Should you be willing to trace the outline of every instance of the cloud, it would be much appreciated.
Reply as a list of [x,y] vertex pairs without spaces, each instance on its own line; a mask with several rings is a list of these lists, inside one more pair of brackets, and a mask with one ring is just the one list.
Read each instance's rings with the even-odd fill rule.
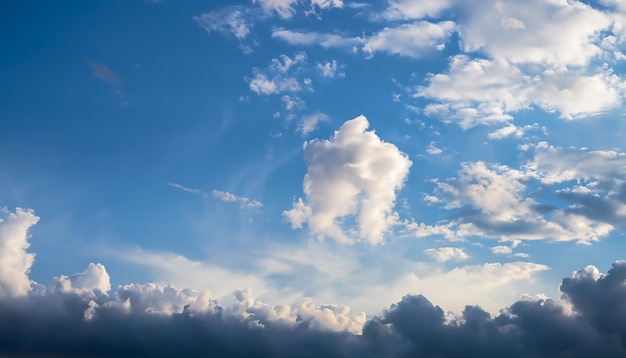
[[181,190],[190,193],[196,194],[204,197],[208,197],[207,193],[199,189],[191,188],[175,183],[168,183],[166,184],[170,186]]
[[249,89],[260,95],[263,94],[267,95],[271,94],[275,94],[286,91],[293,92],[297,92],[302,89],[296,78],[290,77],[284,78],[280,77],[276,77],[269,79],[266,74],[256,72],[254,77],[249,82]]
[[121,77],[115,72],[106,65],[96,61],[90,60],[86,63],[89,65],[93,77],[113,85],[121,82]]
[[284,19],[288,19],[292,17],[295,12],[294,6],[297,2],[297,0],[253,0],[253,3],[258,3],[261,7],[264,12],[269,15],[275,13]]
[[349,49],[361,43],[361,39],[357,37],[346,37],[336,34],[328,34],[311,31],[305,32],[301,32],[283,29],[284,28],[276,28],[272,30],[272,38],[278,38],[292,45],[319,45],[325,48],[347,48]]
[[[251,209],[255,208],[259,208],[263,206],[262,202],[245,197],[241,197],[231,193],[214,189],[212,190],[210,195],[222,201],[226,202],[239,203],[243,207]],[[186,187],[182,185],[174,183],[168,183],[169,186],[179,189],[183,191],[199,195],[205,198],[209,197],[208,193],[198,189]]]
[[220,10],[217,10],[192,17],[201,27],[209,33],[216,32],[234,37],[241,41],[245,39],[251,33],[252,23],[248,21],[248,16],[242,8],[236,7],[231,7]]
[[323,113],[319,112],[314,113],[303,117],[299,125],[297,130],[301,132],[303,136],[306,136],[312,132],[316,130],[319,123],[328,121],[329,119],[327,115]]
[[[254,297],[250,289],[234,289],[232,303],[224,304],[209,290],[180,289],[171,285],[147,284],[127,284],[110,293],[109,277],[103,264],[92,263],[81,273],[54,278],[47,293],[37,292],[20,297],[0,296],[0,355],[156,356],[186,355],[237,356],[301,356],[306,353],[317,356],[362,357],[415,356],[505,356],[509,357],[548,356],[586,357],[598,354],[604,357],[623,356],[626,352],[626,261],[617,261],[606,275],[589,265],[561,282],[562,299],[554,302],[543,295],[526,295],[494,316],[478,306],[467,305],[460,315],[448,313],[421,294],[407,294],[376,316],[369,317],[342,304],[315,304],[309,297],[292,304],[270,305]],[[445,300],[461,296],[470,301],[488,290],[503,292],[510,282],[532,280],[534,274],[549,269],[544,265],[527,262],[462,266],[446,272],[396,281],[406,291],[407,283],[419,290],[424,288]],[[178,259],[173,257],[147,255],[152,265],[168,266]],[[197,273],[202,268],[192,263],[174,262],[182,274]],[[219,277],[230,284],[242,284],[216,273],[200,272],[204,278]],[[16,208],[14,220],[21,214],[33,221],[34,214]],[[329,273],[340,274],[341,268],[331,265]],[[138,253],[125,251],[129,258],[141,257]],[[1,224],[2,231],[11,226],[8,219]]]
[[443,153],[443,151],[442,149],[437,147],[435,143],[436,142],[432,142],[427,146],[426,151],[427,153],[431,155],[439,155]]
[[389,0],[389,7],[384,11],[383,16],[389,20],[404,20],[421,19],[425,17],[435,17],[452,4],[449,0],[434,1],[424,0]]
[[[524,138],[529,131],[536,130],[540,129],[538,124],[536,123],[532,125],[526,125],[522,127],[519,127],[511,123],[509,123],[503,127],[488,134],[488,138],[491,139],[500,140],[509,137]],[[547,127],[541,127],[542,133],[547,134]]]
[[35,254],[27,252],[28,248],[30,247],[28,230],[38,222],[39,217],[35,215],[33,210],[29,209],[16,208],[14,212],[10,212],[7,208],[0,208],[0,297],[5,296],[13,297],[26,295],[31,289],[31,282],[28,277],[30,270],[35,258]]
[[[625,262],[616,262],[607,275],[601,274],[593,265],[584,268],[562,282],[563,301],[553,301],[541,295],[525,297],[493,316],[478,306],[467,305],[459,316],[452,316],[420,294],[408,294],[376,316],[367,319],[363,314],[351,314],[348,307],[336,304],[319,306],[306,299],[292,305],[270,306],[254,298],[250,290],[238,290],[234,292],[235,301],[230,305],[222,305],[207,291],[196,291],[152,284],[120,286],[114,294],[93,299],[70,293],[55,293],[18,300],[3,298],[0,303],[0,354],[34,355],[159,356],[186,355],[283,357],[308,355],[336,357],[453,356],[477,357],[490,356],[525,357],[563,356],[584,357],[599,354],[604,357],[622,356],[626,351],[626,310],[624,306],[626,269]],[[60,330],[63,334],[50,334]]]
[[243,288],[250,288],[256,292],[261,293],[266,292],[268,288],[265,282],[254,274],[231,270],[212,264],[190,259],[172,252],[153,252],[135,248],[113,253],[114,257],[125,262],[131,263],[147,269],[159,278],[158,284],[170,283],[176,286],[191,288],[198,290],[210,289],[216,297],[222,297],[228,295],[234,291]]
[[437,23],[432,23],[425,21],[421,21],[409,24],[403,24],[396,27],[387,27],[375,34],[365,40],[362,49],[362,51],[371,57],[376,52],[385,52],[392,54],[416,58],[420,58],[433,49],[441,50],[445,47],[445,43],[456,27],[455,23],[450,21],[444,21]]
[[311,6],[313,7],[315,6],[320,8],[321,9],[338,8],[342,8],[344,4],[342,0],[310,0],[311,2]]
[[[448,73],[430,74],[426,77],[427,86],[418,86],[413,94],[414,97],[431,99],[436,101],[427,105],[424,110],[427,115],[436,115],[446,122],[457,122],[464,130],[477,125],[489,125],[512,121],[514,112],[531,109],[531,105],[535,105],[548,112],[558,112],[561,118],[568,119],[582,118],[605,112],[620,106],[626,89],[623,81],[609,69],[590,74],[580,70],[564,71],[543,70],[531,69],[524,72],[516,66],[504,60],[471,59],[465,55],[457,55],[451,58]],[[502,136],[506,132],[498,132],[495,136]]]
[[529,180],[533,174],[500,165],[489,166],[483,162],[464,163],[458,177],[437,183],[438,197],[447,209],[460,209],[460,219],[455,220],[456,230],[455,234],[461,237],[475,236],[492,237],[508,241],[521,240],[537,240],[550,239],[558,241],[568,241],[575,240],[585,245],[598,240],[613,230],[613,226],[605,222],[586,217],[567,208],[552,208],[548,210],[534,199],[526,196],[527,188],[525,182]]
[[469,258],[469,257],[462,248],[442,247],[443,248],[431,249],[427,249],[423,252],[438,262],[444,262],[452,260],[465,260]]
[[626,92],[626,85],[623,79],[612,73],[612,70],[608,69],[596,74],[577,73],[576,71],[564,72],[556,72],[546,71],[541,75],[542,82],[537,84],[536,91],[533,95],[533,101],[548,112],[559,112],[561,118],[572,120],[598,114],[614,109],[622,105],[624,96]]
[[84,272],[68,276],[63,275],[53,278],[50,288],[53,292],[68,293],[89,297],[95,297],[99,295],[105,294],[111,289],[110,278],[105,268],[102,264],[98,264],[90,263]]
[[[626,185],[622,179],[626,174],[626,154],[614,150],[598,151],[571,148],[565,149],[551,146],[547,143],[541,142],[536,145],[523,146],[527,152],[532,150],[532,158],[516,169],[503,165],[474,162],[463,163],[457,177],[435,182],[435,195],[425,195],[427,202],[456,212],[454,218],[434,227],[408,223],[405,228],[418,237],[437,235],[442,235],[449,239],[464,238],[474,235],[497,238],[504,241],[533,240],[577,241],[582,244],[589,244],[606,236],[616,228],[626,225]],[[543,197],[530,194],[542,184]]]
[[[397,215],[393,210],[397,191],[401,189],[408,174],[411,161],[392,144],[384,142],[372,131],[367,131],[369,123],[363,115],[352,120],[346,121],[330,140],[312,140],[304,144],[304,155],[309,167],[303,184],[306,202],[299,199],[293,203],[293,209],[283,212],[284,217],[288,219],[294,228],[301,227],[305,221],[311,233],[332,238],[340,242],[350,243],[355,241],[355,237],[373,244],[382,243],[386,232],[397,223]],[[356,235],[346,233],[344,222],[352,218],[356,221]]]
[[301,85],[298,79],[288,73],[299,73],[301,66],[306,64],[307,55],[303,51],[295,54],[293,58],[285,55],[282,55],[277,58],[272,59],[271,64],[266,70],[262,71],[255,68],[253,71],[254,75],[253,79],[247,78],[250,90],[260,95],[264,95],[277,94],[283,92],[296,92],[300,91],[304,88],[311,88],[310,83],[310,79],[304,78]]
[[464,129],[480,124],[487,124],[507,122],[513,118],[509,113],[518,111],[529,106],[530,77],[522,73],[519,69],[505,61],[501,60],[472,59],[465,55],[458,55],[451,58],[450,67],[448,74],[430,74],[427,78],[428,86],[419,86],[413,96],[435,99],[439,102],[428,104],[425,108],[425,114],[439,116],[448,122],[455,121]]
[[[455,122],[465,129],[478,125],[498,124],[512,121],[515,113],[537,107],[568,120],[589,117],[622,107],[626,89],[623,78],[615,74],[611,66],[620,57],[617,20],[614,14],[596,9],[579,1],[569,2],[538,0],[522,5],[514,1],[486,1],[476,4],[458,3],[458,18],[456,27],[464,53],[452,56],[448,72],[427,75],[425,86],[417,86],[414,96],[434,100],[423,109],[427,115],[434,115],[447,122]],[[391,2],[389,10],[403,3]],[[493,133],[501,139],[505,132]],[[503,127],[513,134],[512,127]],[[599,67],[598,61],[607,61]]]
[[343,66],[338,64],[336,60],[328,61],[322,63],[317,63],[316,67],[323,77],[333,78],[338,77],[336,78],[341,78],[345,77],[345,73],[340,71]]
[[261,7],[263,12],[267,15],[271,15],[275,14],[284,19],[291,19],[297,11],[296,6],[299,3],[304,3],[310,6],[310,10],[304,12],[306,14],[315,13],[315,9],[327,10],[333,8],[343,8],[343,0],[311,0],[298,2],[298,0],[253,0],[252,3],[258,3]]
[[478,4],[463,4],[467,15],[459,19],[463,46],[466,52],[485,51],[491,58],[504,60],[517,64],[521,63],[544,64],[550,66],[586,66],[592,58],[600,55],[601,51],[597,44],[603,31],[607,30],[611,24],[609,16],[579,1],[566,2],[560,1],[533,0],[523,4],[510,0],[494,2],[489,1]]
[[419,238],[433,236],[442,236],[450,241],[462,241],[463,239],[458,236],[454,227],[454,223],[448,223],[444,225],[428,225],[423,223],[407,222],[404,227],[415,237]]
[[233,202],[238,203],[248,208],[258,208],[264,206],[260,201],[252,200],[246,197],[240,197],[228,192],[221,191],[217,190],[212,190],[211,195],[225,202]]
[[508,246],[496,246],[489,249],[495,254],[502,254],[506,255],[508,254],[512,254],[512,248]]

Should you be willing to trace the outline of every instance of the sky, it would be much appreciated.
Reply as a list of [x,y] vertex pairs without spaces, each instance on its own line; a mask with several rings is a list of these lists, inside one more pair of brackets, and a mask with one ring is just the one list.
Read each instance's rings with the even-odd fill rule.
[[[385,0],[366,2],[342,0],[282,0],[192,1],[152,0],[56,2],[30,0],[0,4],[0,318],[0,354],[172,355],[170,343],[188,355],[213,353],[219,356],[402,356],[410,354],[521,356],[626,355],[625,231],[626,221],[626,3],[620,0],[480,0]],[[74,334],[57,338],[51,332],[62,326]]]

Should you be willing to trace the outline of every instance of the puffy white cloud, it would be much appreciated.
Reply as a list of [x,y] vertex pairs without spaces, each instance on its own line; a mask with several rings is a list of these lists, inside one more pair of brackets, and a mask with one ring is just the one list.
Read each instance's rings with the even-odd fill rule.
[[459,19],[462,43],[466,51],[485,51],[491,58],[504,60],[515,63],[545,64],[549,66],[586,66],[592,58],[600,55],[601,50],[597,44],[603,31],[607,30],[611,24],[610,16],[579,1],[534,0],[523,2],[511,0],[498,1],[466,2],[461,4],[466,15]]
[[162,314],[169,315],[182,312],[186,307],[196,312],[205,312],[215,308],[218,303],[212,299],[212,295],[210,291],[206,290],[178,289],[169,285],[164,286],[153,283],[145,284],[129,284],[118,287],[114,297],[117,301],[117,303],[131,312]]
[[[618,22],[614,14],[596,9],[579,1],[532,0],[529,4],[508,0],[504,1],[484,1],[477,3],[458,2],[460,12],[455,29],[461,37],[461,43],[467,53],[452,57],[448,72],[429,75],[426,79],[427,85],[418,87],[413,95],[434,100],[424,108],[426,114],[440,116],[445,122],[456,122],[464,129],[481,124],[494,124],[511,121],[516,112],[536,106],[546,111],[558,113],[561,118],[568,119],[584,118],[617,108],[622,105],[626,92],[626,81],[615,73],[607,63],[597,68],[593,60],[603,59],[611,62],[620,57],[620,41],[614,33]],[[494,134],[497,138],[520,133],[509,126]],[[472,58],[473,53],[481,51],[487,58]]]
[[384,17],[390,20],[399,20],[420,19],[426,17],[435,17],[451,5],[451,0],[445,0],[436,1],[426,0],[389,0],[389,5],[383,14]]
[[506,122],[512,119],[510,113],[529,107],[529,96],[531,79],[516,67],[505,61],[499,60],[471,59],[465,55],[458,55],[451,58],[448,74],[430,74],[427,79],[428,85],[418,87],[414,95],[418,97],[424,97],[434,99],[439,102],[428,104],[425,108],[426,114],[441,116],[446,121],[457,121],[461,127],[466,129],[478,124],[488,124]]
[[366,314],[362,312],[352,314],[349,306],[338,304],[329,304],[320,306],[316,306],[311,299],[302,299],[296,307],[295,312],[300,318],[311,323],[312,328],[329,331],[345,331],[358,334],[362,332],[363,326],[366,322]]
[[[533,104],[549,112],[558,112],[562,118],[571,119],[594,115],[618,107],[622,103],[626,87],[626,83],[609,69],[598,69],[599,73],[591,74],[577,70],[566,71],[542,70],[535,68],[527,68],[525,72],[515,65],[501,59],[472,59],[465,55],[457,55],[451,58],[448,73],[430,74],[426,77],[427,85],[417,87],[413,96],[436,100],[425,107],[425,114],[438,116],[447,122],[456,122],[465,129],[481,124],[485,125],[507,122],[513,119],[512,114],[521,110],[530,109]],[[493,134],[494,138],[501,138],[506,135],[524,135],[511,125]]]
[[417,58],[423,57],[427,52],[433,49],[441,50],[445,47],[445,43],[456,27],[455,23],[450,21],[444,21],[437,23],[433,23],[425,21],[422,21],[409,24],[403,24],[396,27],[387,27],[377,33],[366,39],[361,50],[370,56],[373,56],[375,52],[386,52],[393,54],[410,57]]
[[477,209],[492,220],[497,221],[515,221],[532,214],[530,207],[535,203],[530,199],[524,199],[522,195],[525,187],[520,181],[523,177],[523,173],[504,166],[489,168],[484,162],[464,163],[459,177],[445,182],[438,183],[438,188],[444,193],[454,197],[453,201],[448,203],[447,207],[455,207],[468,204]]
[[505,255],[512,254],[512,248],[508,246],[496,246],[489,249],[495,254],[503,254]]
[[444,262],[452,260],[465,260],[469,258],[469,256],[462,248],[448,247],[443,247],[435,249],[427,249],[423,252],[438,262]]
[[16,208],[14,212],[10,212],[7,208],[0,208],[0,296],[24,296],[31,290],[31,283],[28,276],[36,254],[27,252],[30,245],[28,230],[38,222],[39,218],[32,209],[28,209]]
[[[299,200],[295,202],[293,208],[282,214],[291,221],[293,227],[300,227],[305,220],[312,234],[326,236],[341,242],[349,243],[356,241],[354,236],[374,244],[382,243],[386,232],[397,222],[397,215],[393,210],[397,191],[402,187],[412,162],[392,144],[384,142],[372,131],[367,131],[369,123],[363,115],[352,120],[346,121],[330,140],[312,140],[304,144],[304,155],[309,167],[303,185],[307,200],[306,203]],[[356,219],[357,231],[356,235],[346,231],[344,227],[349,218]]]
[[[295,54],[292,58],[283,54],[277,58],[272,59],[271,64],[264,72],[256,68],[253,71],[255,77],[246,79],[249,83],[249,89],[260,95],[277,94],[283,92],[297,92],[303,90],[302,86],[297,78],[288,74],[291,72],[298,72],[302,65],[306,64],[307,57],[305,53],[301,52]],[[307,88],[311,88],[310,83],[310,79],[304,78],[301,83]]]
[[427,146],[426,151],[427,153],[433,155],[439,155],[443,153],[443,151],[442,149],[437,147],[435,143],[436,142],[432,142]]
[[623,179],[626,175],[626,154],[615,150],[595,151],[584,149],[568,149],[555,147],[545,142],[540,142],[534,148],[534,158],[525,165],[525,169],[532,173],[532,175],[547,184],[551,184],[571,181],[599,179],[605,181],[612,181],[616,179]]
[[600,73],[589,75],[575,71],[561,72],[546,71],[542,73],[540,82],[535,84],[535,91],[532,98],[535,103],[547,111],[560,113],[560,117],[567,119],[583,118],[616,108],[622,104],[626,89],[626,81],[614,74],[609,69]]
[[275,94],[286,91],[293,92],[299,92],[302,88],[296,78],[292,77],[280,77],[268,78],[266,74],[257,72],[254,77],[249,82],[249,89],[258,94],[263,94],[267,95],[271,94]]
[[[436,181],[436,195],[427,196],[430,203],[440,205],[449,210],[460,209],[458,217],[439,227],[446,230],[436,230],[407,224],[407,229],[419,236],[441,235],[464,238],[473,235],[496,238],[508,241],[549,239],[559,241],[575,240],[582,244],[589,244],[609,234],[617,227],[626,224],[626,185],[624,179],[626,164],[626,154],[615,151],[596,151],[556,148],[542,142],[532,148],[535,152],[533,158],[517,169],[502,165],[489,165],[482,162],[464,163],[457,177],[442,182]],[[545,192],[552,192],[555,198],[562,201],[544,203],[530,196],[530,186],[534,180],[543,183]]]
[[62,275],[58,277],[53,278],[50,287],[53,292],[69,293],[87,297],[95,297],[99,295],[106,294],[111,289],[110,278],[103,264],[97,263],[99,264],[90,263],[85,271],[69,276]]

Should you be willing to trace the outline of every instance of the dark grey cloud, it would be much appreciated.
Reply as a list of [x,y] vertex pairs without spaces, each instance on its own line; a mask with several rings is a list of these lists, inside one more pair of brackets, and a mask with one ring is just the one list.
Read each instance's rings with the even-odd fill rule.
[[[563,300],[571,305],[573,313],[566,309],[563,303],[550,300],[518,301],[494,317],[477,306],[467,306],[461,316],[450,321],[443,310],[421,295],[408,295],[365,324],[361,335],[344,332],[331,332],[317,329],[304,319],[295,324],[273,319],[259,311],[249,310],[247,315],[239,316],[227,315],[219,306],[205,313],[195,312],[187,307],[178,313],[167,315],[147,313],[142,310],[129,310],[120,305],[107,305],[107,296],[93,297],[56,293],[0,301],[0,356],[38,356],[141,357],[206,356],[219,357],[626,357],[626,262],[616,262],[607,275],[600,275],[592,265],[562,281]],[[96,309],[92,319],[85,319],[85,313],[91,307]]]

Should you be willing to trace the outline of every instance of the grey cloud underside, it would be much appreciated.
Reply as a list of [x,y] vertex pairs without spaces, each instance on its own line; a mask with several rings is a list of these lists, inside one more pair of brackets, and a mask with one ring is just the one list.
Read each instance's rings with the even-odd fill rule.
[[[304,320],[294,325],[270,319],[258,311],[250,310],[246,319],[227,315],[218,307],[208,313],[199,313],[189,309],[170,315],[151,314],[141,310],[126,311],[117,306],[99,305],[92,320],[85,320],[84,313],[90,304],[77,295],[58,294],[0,301],[0,354],[11,356],[35,356],[43,354],[55,356],[134,356],[289,357],[595,357],[623,357],[626,353],[626,262],[616,262],[607,275],[600,275],[594,267],[590,266],[563,280],[561,287],[563,299],[571,304],[575,314],[567,313],[562,303],[549,300],[518,301],[494,318],[478,306],[467,306],[461,316],[447,324],[443,310],[420,295],[409,295],[364,325],[362,335],[340,332],[327,332],[317,329]],[[107,296],[101,296],[95,300],[105,300]]]

